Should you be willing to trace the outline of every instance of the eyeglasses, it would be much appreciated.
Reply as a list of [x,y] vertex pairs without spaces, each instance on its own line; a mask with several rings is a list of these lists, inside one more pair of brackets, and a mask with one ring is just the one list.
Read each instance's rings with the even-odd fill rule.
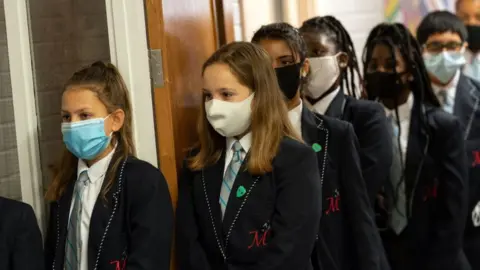
[[427,51],[434,52],[441,52],[445,50],[450,51],[457,51],[461,50],[464,44],[463,42],[449,42],[445,43],[439,42],[430,42],[432,43],[425,44],[424,47]]

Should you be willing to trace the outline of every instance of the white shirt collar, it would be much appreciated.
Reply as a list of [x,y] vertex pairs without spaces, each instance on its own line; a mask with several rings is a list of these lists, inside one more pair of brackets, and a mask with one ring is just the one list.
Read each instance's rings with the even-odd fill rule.
[[[251,131],[246,134],[239,140],[238,140],[242,147],[245,153],[248,153],[251,146],[252,140],[252,135]],[[226,138],[226,146],[227,151],[230,151],[232,149],[233,145],[237,140],[237,139],[233,137],[230,137]]]
[[328,108],[334,99],[337,95],[340,90],[340,87],[339,87],[324,97],[316,103],[312,105],[314,111],[322,115],[324,115],[328,109]]
[[302,101],[300,99],[300,104],[295,107],[288,112],[288,115],[290,122],[294,128],[298,135],[301,135],[301,119],[302,115],[303,105]]
[[108,168],[111,160],[116,149],[115,147],[109,154],[100,160],[98,161],[90,167],[81,159],[78,160],[77,171],[77,179],[83,171],[87,171],[88,177],[89,177],[89,181],[92,183],[100,179],[105,175]]
[[[412,110],[414,101],[413,99],[413,95],[411,92],[406,102],[398,107],[398,111],[399,119],[400,122],[411,119],[410,118],[411,110]],[[387,118],[388,117],[392,116],[395,120],[396,118],[395,109],[391,110],[384,106],[384,107],[386,114]]]

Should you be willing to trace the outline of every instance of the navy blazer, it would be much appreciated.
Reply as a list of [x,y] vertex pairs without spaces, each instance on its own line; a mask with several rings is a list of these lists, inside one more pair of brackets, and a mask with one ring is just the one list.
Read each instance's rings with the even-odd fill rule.
[[[467,215],[467,221],[465,231],[465,251],[473,269],[480,269],[480,257],[478,253],[480,252],[480,217],[473,212],[476,206],[480,207],[480,83],[462,74],[458,84],[455,98],[453,114],[457,117],[460,122],[464,135],[467,157],[467,165],[469,169],[469,205]],[[476,221],[474,224],[474,218]]]
[[0,197],[0,269],[5,270],[44,270],[44,265],[43,258],[42,237],[32,207],[24,203]]
[[371,204],[375,202],[377,195],[387,180],[392,162],[392,143],[384,108],[379,104],[375,102],[364,100],[358,100],[352,97],[346,96],[341,90],[329,106],[325,114],[332,117],[346,121],[352,124],[355,133],[358,140],[358,146],[362,174],[364,179]]
[[[365,184],[362,178],[360,162],[357,151],[358,143],[352,125],[347,122],[314,113],[304,107],[302,113],[302,138],[310,145],[321,145],[323,149],[317,152],[319,169],[322,175],[323,205],[322,216],[317,243],[312,258],[315,270],[347,270],[351,269],[366,270],[389,270],[384,254],[382,243],[376,227]],[[319,162],[326,159],[328,162]]]
[[385,237],[384,242],[385,248],[391,260],[392,269],[407,270],[466,270],[470,269],[463,250],[463,237],[467,207],[468,186],[465,150],[461,125],[455,117],[438,108],[415,103],[411,115],[409,136],[406,157],[405,180],[407,204],[408,225],[399,236]]
[[[185,165],[182,175],[179,179],[179,194],[177,210],[176,237],[176,250],[178,270],[293,270],[312,270],[310,258],[313,249],[321,215],[321,187],[316,155],[310,147],[290,138],[284,138],[281,142],[277,155],[272,162],[273,171],[262,175],[252,175],[245,169],[245,163],[237,175],[222,222],[219,198],[224,173],[225,151],[216,163],[199,171],[192,171]],[[247,192],[238,193],[239,188]]]
[[[116,174],[116,180],[110,190],[106,195],[106,200],[99,196],[93,210],[90,225],[88,249],[88,269],[115,270],[168,270],[170,266],[170,256],[173,232],[173,210],[170,195],[165,179],[160,171],[148,163],[130,156],[127,160],[123,161]],[[76,176],[76,172],[61,198],[50,205],[50,217],[45,245],[46,261],[46,269],[64,269],[65,244],[66,240],[69,215]],[[121,158],[115,154],[111,161]],[[102,188],[108,183],[106,178]]]

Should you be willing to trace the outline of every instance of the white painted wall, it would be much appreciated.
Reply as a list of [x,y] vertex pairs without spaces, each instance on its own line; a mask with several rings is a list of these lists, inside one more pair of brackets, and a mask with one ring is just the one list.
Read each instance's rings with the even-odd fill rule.
[[278,21],[280,20],[280,13],[282,2],[281,0],[235,0],[239,2],[239,6],[242,10],[242,18],[236,26],[242,29],[243,37],[243,41],[250,41],[255,31],[259,29],[263,25]]
[[370,31],[375,25],[384,21],[384,0],[378,0],[316,0],[315,10],[317,15],[321,16],[330,15],[335,16],[346,28],[350,34],[354,43],[358,58],[361,59],[361,57],[364,45]]

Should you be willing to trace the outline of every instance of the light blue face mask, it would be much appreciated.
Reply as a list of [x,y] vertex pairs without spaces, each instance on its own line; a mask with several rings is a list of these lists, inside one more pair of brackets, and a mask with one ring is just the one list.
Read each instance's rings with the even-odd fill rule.
[[433,75],[441,82],[445,84],[449,82],[455,75],[458,70],[467,62],[464,55],[464,50],[458,52],[446,51],[439,53],[435,54],[431,53],[424,53],[423,56],[426,67],[429,73]]
[[480,81],[480,58],[479,60],[476,56],[471,62],[466,65],[465,64],[464,74],[468,77],[478,81]]
[[86,160],[92,160],[106,149],[110,142],[111,136],[106,136],[104,129],[104,122],[109,116],[105,118],[100,118],[68,123],[62,123],[61,129],[63,136],[63,140],[68,150],[78,158]]

